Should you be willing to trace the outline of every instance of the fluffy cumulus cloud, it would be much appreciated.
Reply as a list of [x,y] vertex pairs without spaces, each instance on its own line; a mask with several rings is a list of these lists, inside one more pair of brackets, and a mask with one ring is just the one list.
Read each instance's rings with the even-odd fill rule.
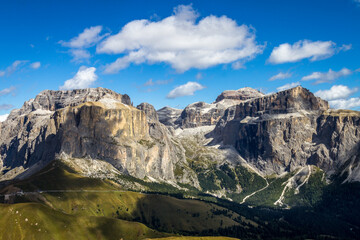
[[[253,58],[263,50],[263,46],[257,44],[255,40],[255,31],[251,28],[245,25],[239,25],[233,20],[225,16],[218,17],[213,15],[198,20],[198,13],[189,5],[187,6],[181,5],[174,9],[174,14],[168,17],[158,21],[144,20],[135,20],[128,23],[122,28],[120,32],[107,38],[97,46],[97,53],[116,54],[122,55],[116,61],[106,66],[105,73],[115,73],[127,67],[131,64],[151,63],[166,63],[170,65],[179,72],[183,72],[192,68],[203,69],[220,64],[226,64],[238,62],[243,63]],[[235,64],[233,68],[239,68],[241,64]]]
[[39,62],[32,62],[34,63],[30,64],[30,67],[33,69],[37,69],[41,67],[41,63]]
[[330,88],[331,89],[325,90],[320,90],[315,93],[315,95],[329,101],[329,103],[332,108],[341,109],[349,109],[353,108],[358,107],[360,106],[360,99],[359,97],[355,98],[349,98],[351,95],[359,91],[359,88],[349,88],[348,86],[340,85],[335,85]]
[[102,26],[92,26],[94,27],[87,28],[81,33],[77,36],[73,38],[69,41],[59,41],[60,44],[65,47],[69,47],[70,48],[69,52],[73,57],[73,61],[80,62],[84,60],[89,59],[91,56],[90,52],[86,49],[93,46],[109,34],[105,34],[101,35],[100,34],[102,31]]
[[5,115],[0,115],[0,122],[2,122],[6,120],[9,115],[10,114],[3,114]]
[[274,48],[268,60],[269,63],[278,64],[290,62],[297,62],[303,59],[310,59],[310,61],[315,61],[325,59],[333,56],[336,52],[341,51],[345,51],[350,49],[352,45],[344,45],[340,47],[336,47],[335,43],[331,41],[320,41],[300,40],[292,45],[288,43],[282,44]]
[[340,99],[329,101],[329,103],[332,108],[341,109],[351,109],[360,107],[360,97],[356,97],[358,98],[342,99]]
[[194,92],[200,90],[204,89],[206,87],[196,82],[192,82],[190,81],[185,84],[177,87],[172,90],[167,94],[167,98],[173,99],[174,98],[185,96],[195,95],[194,94]]
[[95,72],[97,68],[92,67],[88,67],[82,66],[78,71],[74,77],[65,81],[64,85],[59,87],[61,91],[62,90],[67,90],[76,89],[87,88],[91,86],[97,79],[98,77]]
[[288,72],[286,73],[281,72],[273,76],[269,79],[271,81],[285,79],[289,78],[293,75],[292,74]]
[[312,74],[302,77],[302,79],[300,80],[306,81],[313,80],[317,80],[315,83],[317,84],[327,82],[331,82],[338,78],[350,75],[351,73],[352,75],[352,71],[346,68],[344,68],[337,72],[330,69],[329,70],[328,72],[313,72]]
[[315,93],[315,95],[323,99],[328,100],[332,100],[343,99],[347,98],[351,95],[355,93],[360,89],[356,88],[352,88],[352,89],[347,86],[341,85],[335,85],[330,88],[331,89],[325,90],[320,90]]
[[277,91],[283,91],[288,89],[293,88],[300,85],[300,82],[296,82],[292,83],[289,83],[284,85],[277,88]]

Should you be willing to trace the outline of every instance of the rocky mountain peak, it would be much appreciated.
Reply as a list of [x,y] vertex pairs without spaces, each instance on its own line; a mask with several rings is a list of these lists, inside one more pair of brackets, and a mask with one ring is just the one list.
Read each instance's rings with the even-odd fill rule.
[[269,95],[264,98],[277,99],[282,106],[281,108],[286,108],[288,113],[289,112],[300,110],[319,110],[324,111],[329,109],[329,105],[328,102],[316,96],[311,92],[307,89],[300,86],[298,86],[293,88],[289,89],[270,95]]
[[93,101],[99,101],[102,99],[109,99],[113,100],[118,101],[124,104],[131,105],[131,101],[129,96],[120,94],[113,91],[109,89],[99,87],[97,88],[92,88],[69,90],[60,90],[56,91],[52,90],[45,90],[39,93],[35,98],[25,102],[21,109],[15,110],[12,112],[9,118],[13,118],[17,115],[27,114],[36,110],[53,111],[70,106],[76,106],[82,103]]
[[157,112],[158,116],[161,123],[167,126],[174,126],[179,123],[178,122],[181,114],[183,110],[182,109],[178,109],[167,106],[157,110]]
[[215,103],[222,101],[223,99],[242,100],[246,100],[254,98],[256,98],[264,96],[264,94],[257,90],[249,87],[245,87],[237,90],[228,90],[224,91],[216,98]]
[[149,119],[149,120],[154,121],[159,121],[158,115],[155,109],[151,104],[147,103],[142,103],[137,106],[137,109],[144,111],[146,115]]

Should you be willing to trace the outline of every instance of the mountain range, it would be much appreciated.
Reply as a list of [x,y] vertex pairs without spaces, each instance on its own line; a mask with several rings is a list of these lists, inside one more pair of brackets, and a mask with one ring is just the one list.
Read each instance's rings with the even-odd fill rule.
[[[50,236],[59,240],[73,235],[80,239],[143,239],[147,238],[198,235],[214,236],[218,235],[246,239],[292,239],[296,238],[337,239],[355,239],[360,233],[360,222],[357,217],[360,212],[358,201],[360,186],[360,111],[330,109],[327,101],[321,99],[303,87],[299,86],[276,93],[264,94],[252,88],[224,91],[212,103],[196,102],[183,109],[167,107],[156,110],[149,102],[133,106],[130,96],[102,88],[95,88],[61,91],[46,90],[27,102],[19,109],[13,110],[6,120],[0,123],[0,193],[3,204],[0,208],[4,215],[4,221],[14,221],[13,213],[20,211],[30,215],[31,209],[37,209],[36,221],[42,222],[43,228],[28,224],[27,218],[11,224],[11,230],[3,228],[0,232],[4,239],[17,235],[16,225],[22,220],[20,231],[35,239]],[[60,233],[64,225],[75,230],[77,222],[82,222],[84,229]],[[117,231],[119,236],[108,235],[113,231]]]

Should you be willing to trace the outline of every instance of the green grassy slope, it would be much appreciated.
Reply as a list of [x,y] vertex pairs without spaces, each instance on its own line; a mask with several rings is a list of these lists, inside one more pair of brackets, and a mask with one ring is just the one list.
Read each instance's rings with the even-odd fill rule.
[[[117,184],[108,180],[104,180],[84,177],[80,176],[59,162],[55,164],[50,165],[42,171],[25,181],[14,183],[1,191],[2,193],[23,190],[25,194],[12,199],[13,202],[37,202],[48,206],[53,211],[80,219],[94,218],[108,219],[108,221],[121,219],[130,221],[141,222],[152,228],[162,231],[187,234],[197,234],[201,232],[234,226],[244,226],[251,223],[256,227],[256,223],[245,218],[234,212],[218,206],[214,204],[197,200],[183,199],[178,199],[173,197],[157,194],[146,194],[122,190]],[[78,221],[74,219],[74,224]],[[51,192],[55,190],[60,192]]]
[[76,239],[125,239],[133,240],[166,236],[166,234],[153,230],[140,223],[102,217],[89,217],[74,215],[70,215],[57,211],[38,203],[21,203],[17,204],[0,204],[0,238],[3,239]]
[[[0,239],[65,239],[71,237],[77,239],[134,239],[172,237],[176,239],[202,239],[188,237],[180,238],[179,235],[200,236],[231,236],[243,239],[297,239],[329,237],[336,239],[348,239],[360,234],[360,230],[357,226],[358,222],[352,213],[358,213],[359,205],[352,191],[360,192],[357,184],[347,189],[345,184],[340,186],[335,185],[325,186],[321,193],[317,191],[321,184],[322,175],[316,173],[309,179],[308,183],[302,186],[296,197],[300,196],[307,204],[302,208],[295,207],[289,210],[285,210],[274,208],[273,202],[279,197],[284,186],[283,184],[292,174],[278,178],[268,179],[270,184],[268,188],[248,199],[250,204],[254,201],[261,202],[261,206],[250,208],[245,204],[239,204],[235,202],[202,195],[194,190],[195,197],[204,197],[215,202],[201,201],[193,199],[180,199],[162,194],[147,194],[125,190],[113,181],[82,177],[62,164],[50,165],[43,171],[24,181],[13,183],[4,189],[0,190],[0,194],[22,190],[26,192],[23,196],[11,197],[10,201],[17,204],[0,204]],[[233,169],[219,168],[231,178]],[[289,191],[285,199],[289,205],[294,195]],[[50,192],[46,190],[59,190],[59,192]],[[337,207],[332,210],[330,204]],[[338,189],[345,189],[339,193]],[[250,174],[248,179],[252,179]]]

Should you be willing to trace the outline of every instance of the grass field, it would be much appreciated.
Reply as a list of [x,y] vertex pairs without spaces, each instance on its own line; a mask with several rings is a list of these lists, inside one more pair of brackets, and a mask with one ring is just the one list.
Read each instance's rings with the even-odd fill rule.
[[125,239],[132,240],[168,236],[168,234],[162,233],[151,229],[140,223],[104,217],[90,217],[66,214],[52,209],[42,204],[36,203],[20,203],[16,204],[0,204],[0,239],[35,239],[33,240],[43,239]]
[[[163,232],[182,234],[196,234],[213,230],[235,226],[244,226],[250,224],[257,225],[252,221],[248,220],[234,212],[212,203],[188,199],[179,199],[169,196],[158,194],[146,194],[137,192],[125,191],[115,183],[107,180],[83,177],[77,174],[62,164],[58,163],[48,167],[28,180],[12,184],[2,191],[24,191],[24,195],[12,200],[18,204],[1,205],[2,221],[22,221],[26,218],[30,219],[27,213],[33,209],[37,214],[31,218],[43,226],[41,230],[33,225],[27,225],[19,224],[17,229],[12,229],[10,232],[18,235],[4,237],[15,237],[20,239],[24,236],[35,236],[28,239],[35,239],[42,234],[51,233],[60,233],[59,238],[53,239],[62,239],[75,235],[84,236],[89,235],[107,239],[106,233],[116,231],[125,239],[140,239],[144,237],[158,237],[167,236]],[[13,212],[21,211],[22,218],[18,218]],[[128,231],[133,233],[124,234]],[[55,190],[59,192],[48,192]],[[149,228],[158,229],[156,231]],[[7,234],[5,230],[2,234]]]

